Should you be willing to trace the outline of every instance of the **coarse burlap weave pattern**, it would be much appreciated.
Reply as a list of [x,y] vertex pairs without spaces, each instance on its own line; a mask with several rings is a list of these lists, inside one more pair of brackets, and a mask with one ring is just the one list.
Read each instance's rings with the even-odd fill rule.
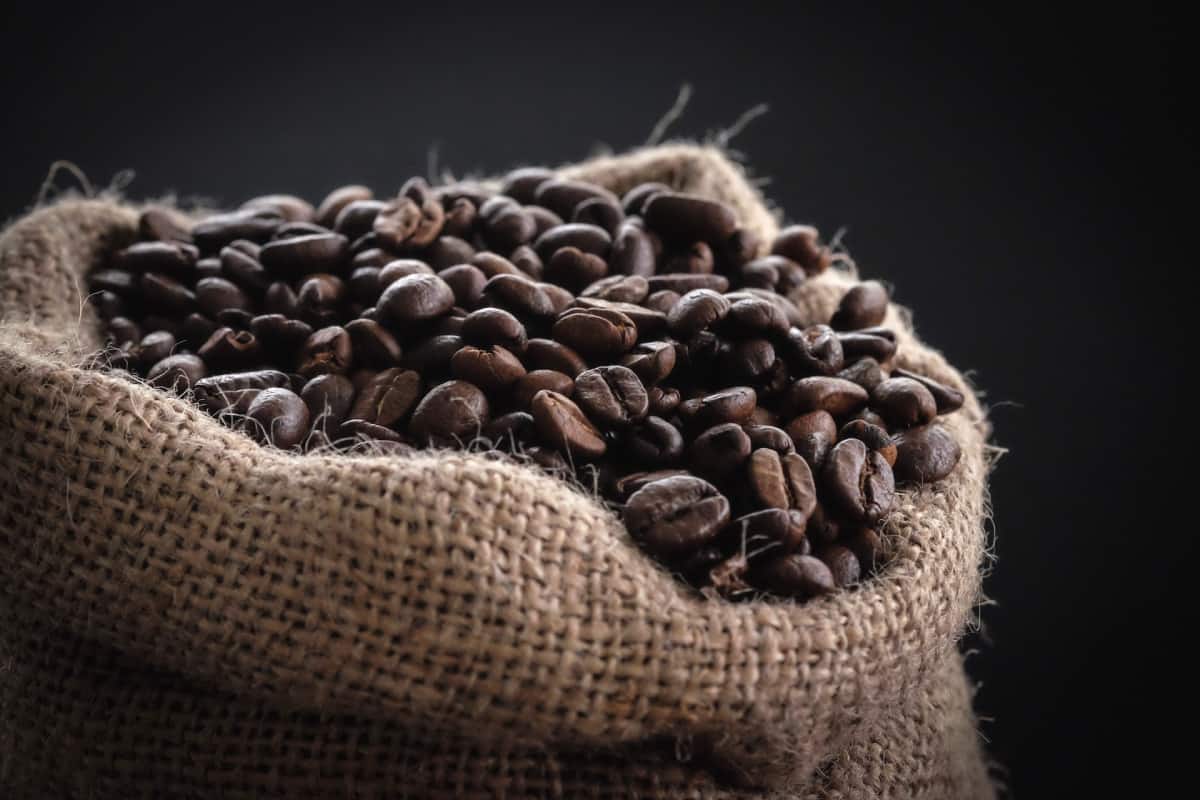
[[[964,448],[962,462],[946,481],[902,493],[884,533],[890,561],[878,576],[855,589],[801,605],[785,602],[730,604],[699,599],[640,552],[616,518],[579,490],[523,466],[460,452],[422,453],[414,457],[296,456],[262,448],[185,402],[113,374],[79,366],[99,342],[99,324],[84,300],[84,274],[110,250],[132,239],[137,211],[114,200],[72,199],[39,209],[0,234],[0,794],[15,797],[162,797],[166,796],[984,798],[992,796],[956,643],[979,596],[984,539],[987,422],[970,388],[939,354],[919,343],[898,308],[888,314],[900,333],[897,363],[963,389],[968,404],[944,419]],[[722,199],[768,242],[777,222],[739,168],[714,149],[673,144],[587,162],[563,170],[620,191],[648,179]],[[828,317],[852,277],[833,270],[797,292],[798,306],[813,320]]]

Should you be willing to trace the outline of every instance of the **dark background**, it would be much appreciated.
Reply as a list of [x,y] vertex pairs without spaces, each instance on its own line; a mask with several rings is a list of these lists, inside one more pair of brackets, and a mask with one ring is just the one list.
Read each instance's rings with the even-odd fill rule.
[[590,5],[559,14],[501,6],[434,14],[427,4],[395,4],[391,14],[352,3],[317,14],[244,5],[228,15],[214,6],[146,10],[121,18],[106,10],[64,12],[44,3],[32,10],[6,11],[0,39],[0,96],[5,100],[0,218],[16,215],[32,202],[52,160],[70,159],[102,186],[121,170],[136,170],[127,193],[138,198],[174,191],[232,204],[259,192],[289,191],[317,200],[338,183],[365,182],[384,192],[426,168],[428,148],[436,143],[442,167],[492,173],[525,163],[575,161],[602,145],[618,150],[641,144],[686,81],[696,94],[672,133],[699,137],[726,126],[758,102],[772,108],[733,141],[791,221],[814,221],[828,234],[848,225],[847,242],[864,275],[893,282],[898,300],[914,308],[920,334],[972,374],[992,407],[996,443],[1009,449],[992,478],[998,563],[986,586],[996,605],[983,611],[984,634],[969,640],[986,734],[1018,797],[1148,792],[1172,770],[1172,750],[1159,748],[1149,713],[1189,725],[1190,667],[1167,637],[1195,547],[1184,485],[1189,471],[1173,466],[1189,425],[1182,413],[1184,318],[1190,308],[1186,182],[1195,168],[1194,131],[1184,123],[1180,24],[1143,3],[1119,18],[1092,19],[1041,10],[866,14],[682,6],[673,14]]

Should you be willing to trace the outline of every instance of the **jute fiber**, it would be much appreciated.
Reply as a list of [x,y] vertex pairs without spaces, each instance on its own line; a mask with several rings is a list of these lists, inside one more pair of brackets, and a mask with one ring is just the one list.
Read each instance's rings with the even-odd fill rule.
[[[944,420],[963,446],[962,462],[945,481],[902,493],[884,531],[889,564],[861,587],[800,605],[779,600],[734,604],[702,600],[643,555],[615,516],[577,488],[520,465],[463,452],[427,452],[411,457],[293,455],[263,448],[182,400],[83,363],[100,342],[99,323],[85,300],[84,274],[133,236],[137,210],[114,199],[66,199],[35,211],[0,234],[0,788],[6,797],[491,797],[986,798],[992,796],[956,644],[979,597],[984,541],[987,421],[971,389],[940,355],[917,340],[900,308],[887,321],[900,330],[898,364],[960,388],[969,401]],[[739,167],[709,147],[670,145],[586,162],[563,171],[619,190],[652,179],[728,202],[767,243],[778,223]],[[826,319],[853,277],[833,270],[798,290],[795,300],[810,320]]]

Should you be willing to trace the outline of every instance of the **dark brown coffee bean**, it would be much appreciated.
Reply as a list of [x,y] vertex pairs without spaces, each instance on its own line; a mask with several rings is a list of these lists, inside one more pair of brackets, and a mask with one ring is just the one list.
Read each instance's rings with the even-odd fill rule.
[[203,254],[214,254],[233,241],[242,239],[260,243],[267,241],[278,227],[284,222],[278,214],[268,211],[251,209],[210,216],[195,224],[192,229],[192,239]]
[[868,399],[867,391],[857,384],[840,378],[819,376],[800,379],[791,388],[785,401],[785,406],[788,414],[797,415],[817,410],[824,410],[836,417],[849,415],[865,405]]
[[498,252],[507,253],[534,240],[538,233],[538,223],[533,214],[517,205],[513,204],[489,215],[481,214],[482,220],[481,227],[483,238],[489,248]]
[[685,293],[671,309],[667,316],[668,327],[674,335],[683,338],[691,337],[700,331],[717,323],[727,315],[730,309],[730,303],[720,294],[708,289],[697,289]]
[[789,554],[767,559],[752,568],[748,577],[753,585],[771,593],[786,597],[802,599],[817,597],[833,592],[836,588],[836,583],[832,574],[827,566],[817,558],[805,555]]
[[88,301],[95,309],[100,318],[107,320],[125,315],[128,309],[126,302],[114,292],[105,290],[96,292],[88,297]]
[[355,254],[351,260],[350,268],[352,275],[355,270],[366,267],[382,268],[395,259],[393,254],[379,248],[370,248],[357,251],[352,244],[352,250]]
[[261,210],[273,212],[289,222],[311,222],[315,216],[315,211],[311,204],[296,196],[285,194],[262,195],[248,200],[240,206],[242,210]]
[[669,192],[658,192],[648,199],[644,206],[642,215],[647,225],[665,238],[686,242],[703,241],[715,246],[723,245],[738,228],[737,218],[732,209],[721,203],[691,195]]
[[541,280],[544,274],[544,266],[542,261],[535,251],[530,246],[522,245],[514,250],[510,255],[509,259],[513,265],[517,267],[520,272],[536,280]]
[[191,242],[191,232],[192,223],[185,215],[174,208],[166,206],[152,206],[145,209],[139,216],[138,229],[139,238],[146,240]]
[[523,443],[531,440],[535,432],[534,422],[531,414],[524,411],[518,411],[505,414],[492,420],[483,430],[483,435],[491,444],[495,448],[510,452],[518,449]]
[[690,476],[675,476],[649,483],[633,493],[626,504],[623,513],[623,520],[631,535],[653,554],[664,558],[675,559],[689,555],[714,540],[730,519],[730,509],[728,501],[715,487],[702,479]]
[[640,227],[626,222],[618,228],[613,240],[609,260],[610,269],[613,274],[648,277],[655,273],[656,259],[652,242]]
[[663,271],[668,273],[711,274],[714,270],[714,255],[709,245],[702,241],[692,243],[689,247],[675,252],[667,258]]
[[853,552],[860,567],[860,574],[868,574],[878,567],[883,555],[883,545],[879,534],[871,528],[859,526],[843,532],[838,542]]
[[425,274],[412,274],[398,280],[385,288],[376,306],[376,310],[381,322],[403,332],[412,326],[432,320],[449,312],[454,305],[455,299],[453,291],[447,283],[435,275]]
[[[536,227],[535,240],[549,230],[564,224],[564,220],[558,215],[548,209],[535,205],[524,207],[525,212],[534,219]],[[522,245],[515,249],[529,248],[529,245]]]
[[141,369],[145,370],[171,355],[175,348],[177,343],[176,337],[168,331],[160,330],[146,334],[130,352],[130,357]]
[[690,399],[682,403],[679,408],[679,415],[689,427],[695,430],[704,430],[716,425],[731,423],[743,424],[750,420],[757,403],[757,394],[751,387],[731,387],[697,398]]
[[545,279],[550,282],[576,292],[602,278],[607,274],[608,266],[604,259],[596,255],[584,252],[575,247],[569,246],[557,249],[545,265]]
[[836,377],[852,381],[870,392],[887,377],[881,368],[879,362],[872,358],[866,357],[858,360],[838,372]]
[[469,237],[475,229],[478,218],[477,207],[466,198],[458,198],[450,207],[446,208],[441,232],[443,236],[448,235],[458,237]]
[[291,221],[285,223],[276,229],[272,237],[273,240],[277,240],[295,238],[299,236],[318,234],[326,234],[330,231],[324,227],[308,221]]
[[630,425],[645,417],[648,409],[648,398],[642,382],[633,371],[623,366],[612,365],[593,368],[582,372],[575,380],[574,400],[589,417],[603,428],[622,428]]
[[195,294],[183,284],[167,276],[156,273],[146,273],[141,276],[139,283],[142,298],[147,308],[159,313],[176,316],[187,314],[193,310],[196,304]]
[[817,551],[817,556],[829,569],[836,586],[840,588],[851,586],[859,582],[861,574],[860,563],[852,550],[844,546],[838,545],[829,545]]
[[195,401],[206,411],[215,416],[227,413],[245,415],[255,397],[264,389],[288,387],[290,383],[287,375],[277,370],[257,370],[253,371],[210,376],[199,380],[193,386]]
[[752,452],[748,464],[748,485],[760,507],[787,509],[795,509],[807,518],[816,506],[817,492],[809,465],[802,457],[793,453],[782,457],[773,449],[761,448]]
[[520,378],[526,374],[525,368],[514,354],[500,345],[493,345],[486,348],[467,346],[455,353],[450,362],[451,374],[456,378],[473,384],[489,394],[495,396],[512,386]]
[[642,215],[645,205],[653,195],[663,192],[670,192],[671,188],[664,183],[654,182],[646,182],[638,185],[626,192],[621,201],[624,212],[628,215]]
[[792,439],[786,431],[774,425],[768,424],[752,424],[742,425],[749,438],[753,449],[767,448],[773,450],[781,455],[785,455],[795,452],[795,447]]
[[223,310],[232,308],[247,311],[251,308],[251,301],[238,286],[227,280],[215,277],[202,279],[196,283],[195,294],[196,300],[202,312],[214,317]]
[[828,376],[836,374],[844,366],[844,356],[841,343],[832,329],[824,325],[816,325],[803,329],[791,328],[786,337],[780,344],[780,353],[794,374],[802,376]]
[[621,361],[622,365],[632,370],[645,385],[651,385],[666,379],[674,369],[676,362],[676,348],[668,342],[652,341],[637,344],[631,353],[623,357]]
[[438,385],[420,401],[409,424],[409,431],[419,443],[432,442],[439,445],[466,444],[480,435],[490,416],[490,406],[484,393],[472,384],[459,380],[453,380]]
[[368,306],[373,306],[384,288],[380,280],[381,267],[376,266],[360,266],[353,271],[347,284],[350,298],[353,302]]
[[749,299],[759,299],[770,303],[781,313],[791,326],[804,328],[806,316],[792,300],[775,292],[749,287],[744,287],[737,291],[726,293],[726,299],[733,303]]
[[326,439],[331,440],[337,437],[340,427],[349,417],[355,399],[356,389],[352,382],[344,375],[324,374],[313,378],[304,384],[299,394],[304,401],[309,411],[313,429],[321,433]]
[[689,462],[696,471],[702,474],[719,477],[730,474],[739,469],[751,453],[750,440],[738,423],[726,423],[709,428],[692,442],[688,452]]
[[606,309],[570,309],[557,319],[552,328],[553,338],[569,347],[586,358],[598,361],[616,359],[631,349],[637,340],[638,332],[635,324],[628,316],[620,312]]
[[549,339],[535,338],[528,341],[524,355],[525,363],[530,370],[554,370],[575,378],[588,367],[582,357],[566,345]]
[[775,350],[768,340],[760,338],[752,338],[734,342],[718,354],[717,368],[726,380],[748,383],[759,385],[768,378],[769,372],[777,360]]
[[894,477],[891,469],[880,453],[869,451],[864,443],[856,439],[846,439],[836,445],[830,453],[822,469],[822,485],[831,502],[853,521],[875,524],[890,511],[894,498]]
[[890,466],[894,466],[897,456],[897,447],[891,436],[885,429],[864,420],[849,420],[839,431],[839,440],[853,438],[862,441],[869,449],[879,452]]
[[375,321],[364,319],[355,319],[344,326],[351,339],[353,353],[356,362],[375,369],[385,369],[397,366],[401,361],[403,353],[401,346],[392,334]]
[[151,272],[160,273],[178,279],[186,279],[192,275],[198,256],[197,248],[188,243],[172,241],[153,241],[151,242],[138,242],[119,252],[114,262],[116,268],[132,272]]
[[374,221],[387,204],[382,201],[371,199],[354,200],[344,205],[338,214],[333,226],[334,230],[351,241],[356,240],[373,231]]
[[667,315],[681,297],[679,293],[669,290],[660,290],[650,294],[643,303],[646,307],[660,312]]
[[863,331],[838,333],[838,338],[846,360],[851,361],[862,358],[869,357],[881,362],[886,362],[895,354],[896,344],[894,340],[886,337],[872,334]]
[[207,375],[207,367],[200,357],[190,354],[178,354],[169,356],[150,367],[146,374],[147,382],[154,386],[181,394]]
[[327,273],[338,272],[349,257],[349,241],[345,235],[327,232],[273,241],[265,245],[260,252],[260,261],[267,270],[280,276],[295,277],[312,273]]
[[519,268],[508,259],[493,252],[485,251],[474,254],[471,260],[472,264],[484,274],[485,278],[489,279],[498,275],[518,275],[528,278]]
[[444,235],[435,240],[421,252],[422,258],[433,270],[439,271],[455,265],[471,262],[476,254],[475,248],[465,241],[452,236]]
[[729,279],[722,275],[713,274],[664,273],[647,277],[650,292],[655,292],[663,290],[671,290],[683,295],[691,291],[699,289],[706,289],[719,293],[723,293],[729,290]]
[[606,189],[597,185],[568,179],[553,178],[540,184],[535,191],[533,202],[554,212],[564,219],[570,219],[576,208],[584,202],[596,198],[603,199],[620,208],[620,201],[616,196]]
[[576,308],[585,309],[603,310],[620,313],[632,320],[637,329],[637,336],[643,339],[656,337],[666,333],[666,315],[659,312],[636,304],[581,296],[574,299],[571,305]]
[[456,304],[464,308],[473,309],[479,305],[487,279],[483,272],[473,265],[467,264],[458,264],[436,273],[451,289],[454,294]]
[[333,190],[324,198],[315,211],[314,220],[323,227],[333,229],[342,210],[352,203],[358,201],[367,201],[372,200],[374,196],[372,190],[367,187],[359,185],[346,185]]
[[527,343],[525,327],[517,318],[507,311],[497,308],[484,308],[473,312],[466,316],[463,322],[462,335],[467,343],[478,346],[501,345],[513,352],[519,353],[523,351]]
[[785,227],[778,235],[772,245],[771,252],[788,258],[800,264],[808,275],[816,275],[827,269],[832,262],[832,251],[820,242],[819,232],[813,226],[799,225]]
[[436,335],[415,344],[405,350],[401,365],[417,372],[427,379],[433,376],[448,376],[451,357],[465,345],[460,335]]
[[663,470],[642,471],[631,473],[621,476],[614,481],[612,489],[618,499],[624,501],[635,492],[650,483],[667,478],[681,476],[690,477],[690,473],[680,469],[661,469]]
[[807,277],[803,267],[790,259],[777,255],[769,255],[746,262],[739,270],[742,286],[788,294],[804,283]]
[[888,292],[884,286],[876,281],[866,281],[853,286],[843,297],[830,322],[831,327],[839,331],[849,331],[872,327],[881,324],[885,317],[889,302]]
[[558,300],[545,289],[552,284],[541,284],[523,275],[515,274],[499,274],[489,279],[485,285],[482,296],[485,303],[490,303],[507,310],[519,317],[549,317],[555,314]]
[[422,391],[421,377],[415,372],[398,368],[390,368],[379,372],[359,391],[353,405],[348,414],[348,418],[361,420],[385,427],[395,427],[404,420],[420,398]]
[[684,441],[680,431],[663,418],[655,416],[649,416],[621,434],[620,445],[623,456],[632,463],[660,467],[678,463],[684,454]]
[[908,483],[916,482],[920,483],[940,481],[951,473],[961,457],[961,448],[951,433],[942,425],[927,425],[900,432],[895,438],[897,453],[895,468],[896,479]]
[[397,259],[390,261],[381,268],[379,273],[380,287],[384,289],[403,278],[413,275],[433,275],[435,271],[422,261],[414,259]]
[[512,394],[514,405],[521,409],[529,409],[533,398],[540,390],[547,389],[571,398],[574,393],[575,381],[566,374],[553,370],[539,369],[527,373],[519,378],[513,386]]
[[728,265],[729,269],[734,270],[738,269],[758,256],[761,249],[762,239],[758,234],[747,228],[738,228],[719,250],[718,259]]
[[720,535],[719,541],[727,552],[745,553],[749,563],[756,563],[766,558],[802,550],[806,542],[805,535],[807,523],[806,515],[799,511],[777,508],[770,508],[750,513],[734,519]]
[[936,402],[928,389],[918,381],[908,378],[894,377],[881,382],[871,393],[871,405],[887,422],[890,429],[917,427],[931,422],[937,414]]
[[624,215],[618,203],[606,198],[597,197],[585,200],[576,206],[571,218],[571,222],[591,224],[604,229],[611,235],[615,236],[624,218]]
[[807,538],[816,546],[827,545],[836,541],[841,537],[843,525],[838,516],[827,511],[822,502],[818,501],[817,505],[809,518],[807,528]]
[[290,319],[279,314],[270,314],[256,317],[251,320],[250,329],[258,339],[265,353],[277,359],[290,362],[292,356],[314,331],[311,326],[299,320]]
[[965,401],[963,393],[951,387],[924,376],[902,369],[897,368],[892,372],[893,377],[911,379],[921,383],[930,393],[934,397],[938,415],[950,413],[961,408]]
[[247,253],[242,249],[231,245],[224,248],[220,251],[220,266],[222,275],[229,280],[241,287],[257,293],[266,290],[273,280],[270,275],[256,257]]
[[216,316],[216,322],[221,326],[226,326],[232,328],[236,331],[248,331],[254,317],[250,312],[242,309],[228,308],[220,311]]
[[814,471],[822,467],[829,451],[837,441],[838,430],[833,416],[823,409],[796,416],[785,428],[795,445],[796,452],[806,460]]
[[609,277],[596,280],[581,292],[581,297],[596,298],[616,302],[635,304],[641,303],[646,297],[648,293],[648,284],[644,277],[633,275],[614,275]]
[[293,318],[298,314],[298,299],[295,293],[286,282],[279,281],[271,284],[265,292],[263,306],[267,314],[280,314],[286,317]]
[[305,279],[299,286],[297,293],[298,313],[299,317],[315,327],[322,327],[337,323],[342,316],[341,308],[346,298],[346,288],[344,282],[336,276],[328,274],[314,274]]
[[558,250],[564,247],[574,247],[580,250],[603,258],[607,256],[611,248],[612,238],[604,229],[594,225],[579,223],[568,223],[551,229],[537,238],[533,245],[535,252],[546,264]]
[[207,340],[218,327],[214,321],[199,313],[193,313],[186,316],[180,325],[176,336],[180,344],[189,348],[194,349]]
[[677,389],[653,386],[647,389],[648,403],[648,410],[650,414],[666,418],[675,413],[682,400],[680,393]]
[[564,395],[543,389],[535,395],[531,404],[531,410],[539,435],[546,444],[577,457],[592,459],[603,456],[607,448],[604,437],[572,400]]
[[259,364],[262,360],[262,348],[255,335],[247,330],[236,331],[228,327],[218,328],[197,350],[197,354],[205,361],[211,371],[224,371],[248,369]]
[[440,203],[431,198],[423,205],[410,197],[401,196],[385,203],[372,221],[372,231],[385,246],[393,250],[399,250],[408,245],[415,247],[422,247],[430,243],[435,239],[444,219],[444,212]]
[[296,372],[306,378],[310,379],[321,374],[345,374],[350,368],[353,362],[353,349],[351,337],[345,329],[339,326],[330,326],[313,332],[301,347]]
[[518,202],[527,205],[533,203],[538,189],[543,184],[556,177],[553,171],[545,168],[537,167],[527,167],[514,170],[506,176],[501,186],[501,194],[512,198]]
[[271,444],[281,449],[290,449],[300,444],[308,435],[310,428],[310,417],[308,409],[303,400],[288,388],[270,388],[261,391],[250,404],[247,415],[255,424],[250,428],[257,441]]
[[790,326],[785,315],[776,305],[761,298],[751,297],[731,302],[729,310],[721,325],[722,331],[735,336],[758,336],[779,337],[788,335]]

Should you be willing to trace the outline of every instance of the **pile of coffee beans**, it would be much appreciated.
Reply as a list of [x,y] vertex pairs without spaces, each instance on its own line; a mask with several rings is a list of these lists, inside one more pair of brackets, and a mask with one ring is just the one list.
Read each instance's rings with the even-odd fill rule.
[[168,207],[150,207],[140,215],[139,239],[90,276],[91,300],[108,325],[107,364],[134,372],[152,385],[189,396],[211,414],[274,447],[309,451],[361,447],[399,454],[430,445],[509,453],[591,487],[618,510],[636,542],[703,593],[733,599],[768,594],[804,599],[854,584],[875,568],[880,552],[879,528],[893,506],[896,485],[945,478],[960,458],[958,444],[934,418],[961,407],[963,395],[924,376],[892,368],[896,335],[881,326],[890,298],[878,282],[859,283],[846,294],[828,324],[806,324],[786,294],[829,267],[834,255],[811,226],[789,226],[766,249],[726,205],[648,182],[619,197],[603,188],[530,167],[510,173],[498,191],[467,182],[434,188],[415,177],[386,200],[358,185],[336,188],[316,207],[290,194],[256,197],[232,212],[191,220]]

